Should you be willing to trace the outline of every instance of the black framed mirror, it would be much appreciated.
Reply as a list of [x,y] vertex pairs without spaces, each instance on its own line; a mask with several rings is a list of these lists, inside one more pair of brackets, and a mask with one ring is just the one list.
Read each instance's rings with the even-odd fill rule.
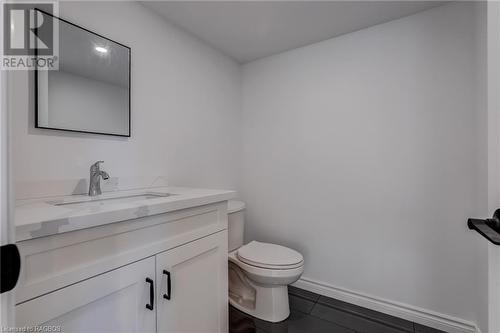
[[131,133],[131,112],[130,89],[131,49],[127,46],[63,19],[59,18],[41,10],[36,10],[42,15],[44,20],[56,20],[59,32],[59,65],[57,70],[35,69],[35,127],[40,128],[67,131],[130,137]]

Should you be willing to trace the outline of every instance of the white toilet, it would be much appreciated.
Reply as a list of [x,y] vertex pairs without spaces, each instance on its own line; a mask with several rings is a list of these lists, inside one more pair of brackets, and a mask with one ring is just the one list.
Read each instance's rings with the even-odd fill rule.
[[280,245],[252,241],[243,246],[244,220],[244,214],[245,204],[240,201],[228,201],[228,229],[229,251],[228,258],[229,290],[229,303],[239,310],[262,320],[273,322],[278,322],[286,319],[290,315],[287,285],[298,280],[303,272],[303,256],[298,252]]

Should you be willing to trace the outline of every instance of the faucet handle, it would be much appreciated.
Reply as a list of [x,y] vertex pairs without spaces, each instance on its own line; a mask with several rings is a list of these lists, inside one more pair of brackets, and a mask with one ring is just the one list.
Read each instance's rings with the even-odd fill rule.
[[102,163],[104,163],[104,161],[100,160],[101,161],[96,161],[95,163],[91,165],[91,169],[99,169],[99,165]]

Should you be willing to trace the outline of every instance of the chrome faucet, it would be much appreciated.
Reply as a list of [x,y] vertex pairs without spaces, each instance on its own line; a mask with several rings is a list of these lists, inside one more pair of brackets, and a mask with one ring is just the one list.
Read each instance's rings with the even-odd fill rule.
[[109,175],[107,172],[100,170],[100,163],[102,163],[105,161],[96,161],[90,168],[90,174],[89,193],[88,191],[89,196],[94,196],[102,194],[100,186],[100,177],[101,177],[105,180],[109,179]]

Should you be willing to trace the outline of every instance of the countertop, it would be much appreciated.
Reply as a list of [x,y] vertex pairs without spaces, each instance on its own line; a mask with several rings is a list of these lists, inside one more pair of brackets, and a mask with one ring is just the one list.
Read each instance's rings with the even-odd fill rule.
[[[234,198],[236,193],[234,191],[186,188],[182,187],[157,187],[154,188],[108,192],[92,198],[86,195],[75,195],[59,197],[49,197],[36,199],[20,200],[16,201],[15,216],[16,242],[72,231],[164,213],[228,200]],[[119,197],[136,195],[143,193],[169,193],[174,195],[169,196],[124,202],[118,202],[114,200],[104,200],[85,207],[79,204],[75,205],[55,205],[63,203],[81,201],[96,201],[104,199],[111,199]]]

